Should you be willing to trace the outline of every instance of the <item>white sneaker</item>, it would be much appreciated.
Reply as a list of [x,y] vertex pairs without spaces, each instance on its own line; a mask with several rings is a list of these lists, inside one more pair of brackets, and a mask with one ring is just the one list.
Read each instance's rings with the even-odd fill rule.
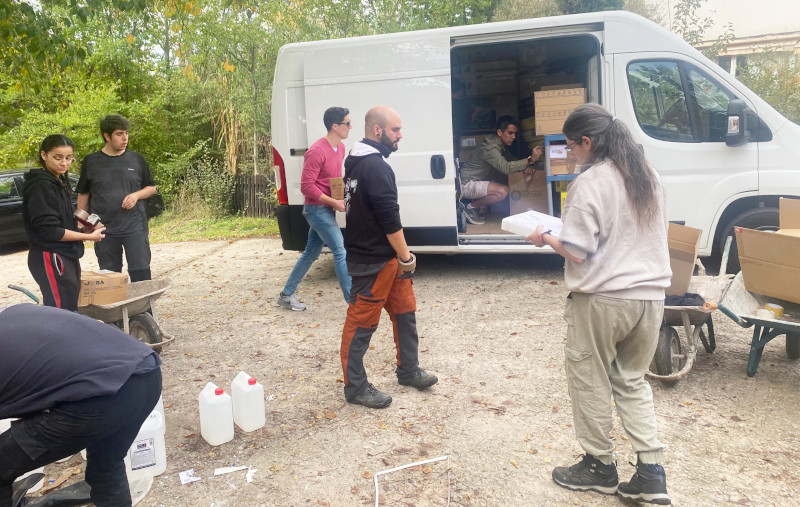
[[277,304],[282,307],[289,309],[293,311],[303,311],[307,308],[304,304],[297,300],[297,299],[294,295],[286,296],[282,292],[277,300]]

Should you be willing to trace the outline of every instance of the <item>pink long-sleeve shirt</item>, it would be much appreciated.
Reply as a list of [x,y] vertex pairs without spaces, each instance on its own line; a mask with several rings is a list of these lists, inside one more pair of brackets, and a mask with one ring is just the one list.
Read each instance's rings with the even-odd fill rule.
[[319,200],[322,194],[330,196],[330,178],[342,176],[342,164],[345,157],[345,151],[344,144],[340,142],[336,149],[332,148],[328,140],[324,137],[314,142],[304,155],[304,162],[301,179],[301,191],[305,197],[304,205],[325,205]]

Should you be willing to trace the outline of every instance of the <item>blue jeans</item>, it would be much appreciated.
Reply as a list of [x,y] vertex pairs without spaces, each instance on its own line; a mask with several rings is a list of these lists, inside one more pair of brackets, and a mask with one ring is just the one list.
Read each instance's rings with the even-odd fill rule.
[[296,263],[290,274],[282,293],[287,296],[291,296],[313,263],[318,257],[324,245],[328,246],[334,255],[335,270],[345,301],[349,303],[350,298],[351,278],[347,271],[345,251],[341,231],[335,219],[335,212],[331,207],[324,205],[304,205],[303,214],[309,225],[309,230],[307,244],[304,251]]

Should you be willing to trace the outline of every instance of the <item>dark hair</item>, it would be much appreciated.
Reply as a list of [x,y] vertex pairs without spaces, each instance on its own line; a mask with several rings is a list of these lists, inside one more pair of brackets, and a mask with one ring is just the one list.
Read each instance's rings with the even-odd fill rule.
[[325,112],[323,118],[324,123],[327,131],[331,130],[334,124],[341,124],[346,116],[349,115],[349,109],[340,107],[329,107]]
[[501,131],[505,131],[510,125],[515,125],[518,129],[520,128],[519,124],[513,116],[508,115],[504,115],[497,119],[496,125],[496,129]]
[[128,120],[122,116],[117,114],[109,114],[99,122],[101,134],[105,141],[105,134],[111,135],[114,131],[119,130],[128,131],[130,127],[130,124]]
[[39,149],[38,159],[41,166],[46,169],[45,163],[41,155],[42,152],[48,153],[55,148],[68,146],[74,149],[75,147],[70,138],[62,134],[55,134],[46,137],[42,142]]
[[642,148],[636,143],[627,127],[619,120],[615,118],[598,104],[585,104],[578,107],[567,117],[562,130],[565,137],[575,142],[581,142],[583,136],[590,138],[592,142],[589,164],[593,164],[609,158],[622,177],[626,191],[640,226],[649,225],[655,217],[659,207],[654,205],[660,184],[654,171],[646,160]]

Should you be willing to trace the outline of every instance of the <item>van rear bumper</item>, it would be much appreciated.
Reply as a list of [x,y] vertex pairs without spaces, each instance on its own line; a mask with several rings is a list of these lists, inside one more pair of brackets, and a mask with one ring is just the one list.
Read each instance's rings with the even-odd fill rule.
[[275,211],[284,250],[299,251],[304,251],[307,242],[309,226],[302,213],[303,209],[303,205],[279,205]]

